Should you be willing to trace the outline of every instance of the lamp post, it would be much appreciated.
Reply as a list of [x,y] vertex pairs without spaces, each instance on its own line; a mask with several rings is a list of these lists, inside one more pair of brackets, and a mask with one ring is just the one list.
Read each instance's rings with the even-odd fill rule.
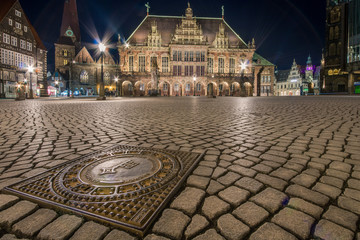
[[248,66],[247,61],[243,61],[240,65],[241,69],[241,81],[240,88],[241,86],[241,91],[240,95],[243,96],[247,95],[246,94],[245,88],[244,77],[245,70],[246,70]]
[[56,97],[58,97],[58,87],[59,83],[56,79],[55,83],[56,93]]
[[34,70],[35,69],[31,66],[29,66],[28,70],[30,74],[30,94],[29,99],[34,99],[32,85],[32,74]]
[[100,85],[99,98],[98,96],[97,100],[106,100],[104,86],[103,71],[104,55],[106,48],[106,47],[103,43],[99,43],[99,48],[101,55],[101,78]]
[[118,77],[115,77],[114,81],[115,79],[115,84],[116,88],[115,97],[118,97],[118,79],[119,81]]
[[196,84],[196,76],[195,74],[193,78],[194,82],[194,97],[195,95],[196,87],[195,82]]

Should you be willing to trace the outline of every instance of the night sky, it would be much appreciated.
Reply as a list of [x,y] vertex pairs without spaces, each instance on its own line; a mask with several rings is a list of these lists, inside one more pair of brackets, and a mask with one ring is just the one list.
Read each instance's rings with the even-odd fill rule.
[[[311,54],[314,64],[320,63],[322,49],[325,41],[325,0],[320,0],[191,0],[190,3],[196,17],[221,17],[221,6],[225,5],[225,19],[228,23],[240,36],[246,43],[254,37],[256,41],[258,53],[278,66],[279,69],[289,69],[295,57],[298,64],[304,65],[309,54]],[[113,0],[77,0],[80,25],[83,43],[94,43],[94,36],[112,35],[112,41],[117,42],[117,34],[121,34],[122,38],[127,39],[147,14],[144,4],[148,1],[140,0],[125,1]],[[48,57],[49,70],[54,71],[54,44],[59,36],[64,0],[20,0],[25,12],[38,32],[49,52]],[[184,16],[188,1],[150,0],[150,14],[159,15]]]

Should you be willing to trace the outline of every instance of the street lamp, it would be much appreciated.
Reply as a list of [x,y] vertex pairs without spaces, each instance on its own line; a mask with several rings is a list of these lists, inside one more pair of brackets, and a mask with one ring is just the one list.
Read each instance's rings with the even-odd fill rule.
[[193,78],[194,82],[194,97],[195,95],[196,87],[195,82],[196,84],[196,76],[195,74]]
[[101,54],[101,76],[100,87],[99,98],[98,96],[97,100],[106,100],[104,87],[104,83],[103,74],[104,76],[103,69],[104,59],[104,55],[106,48],[106,46],[102,43],[100,41],[99,45],[99,49]]
[[32,74],[34,70],[35,69],[31,66],[28,67],[28,71],[30,74],[30,94],[29,99],[34,99],[32,85]]
[[114,78],[116,87],[115,97],[118,97],[118,79],[119,81],[118,77],[115,77],[115,80]]
[[55,82],[56,94],[56,98],[58,95],[58,89],[59,85],[58,87],[59,82],[56,80]]

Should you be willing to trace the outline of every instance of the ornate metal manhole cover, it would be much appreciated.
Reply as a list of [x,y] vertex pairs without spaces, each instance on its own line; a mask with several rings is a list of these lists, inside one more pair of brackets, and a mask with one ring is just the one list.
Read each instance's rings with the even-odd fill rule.
[[142,236],[159,212],[174,195],[186,177],[201,158],[201,154],[176,151],[169,151],[127,146],[122,146],[113,147],[75,160],[52,169],[35,177],[28,179],[9,187],[5,188],[5,192],[12,193],[47,206],[77,212],[87,217],[117,226]]

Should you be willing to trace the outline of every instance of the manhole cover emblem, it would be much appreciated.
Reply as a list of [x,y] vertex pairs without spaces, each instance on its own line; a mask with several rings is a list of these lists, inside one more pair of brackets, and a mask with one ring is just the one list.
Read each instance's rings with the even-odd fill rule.
[[187,176],[200,159],[202,154],[174,151],[169,151],[127,146],[117,146],[75,160],[52,169],[44,173],[6,188],[5,191],[44,204],[48,207],[74,211],[87,217],[120,227],[126,230],[142,235],[164,206],[171,199]]

